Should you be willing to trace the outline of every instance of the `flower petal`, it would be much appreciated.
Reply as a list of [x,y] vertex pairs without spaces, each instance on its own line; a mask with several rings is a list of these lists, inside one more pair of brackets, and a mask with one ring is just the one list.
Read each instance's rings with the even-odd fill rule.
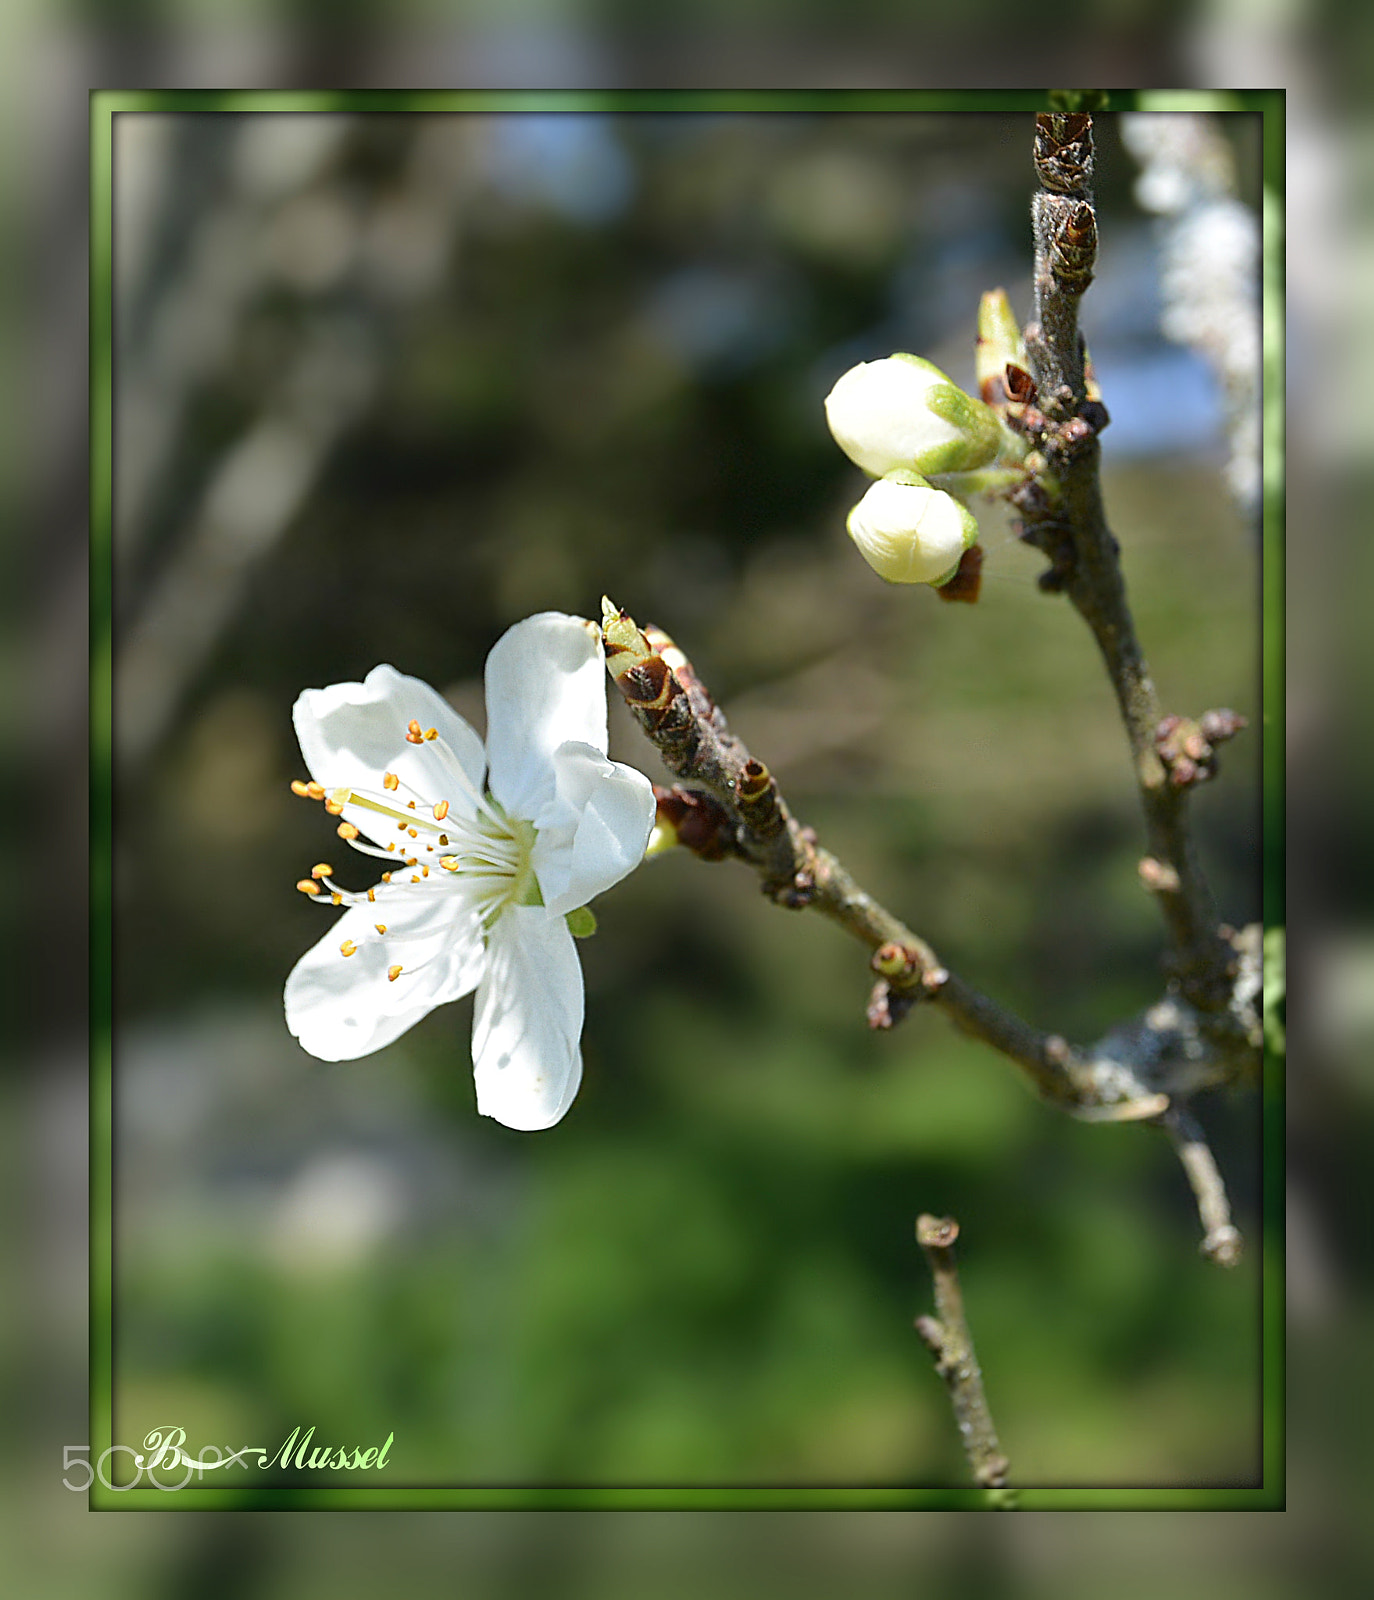
[[604,755],[607,747],[606,687],[599,628],[584,619],[547,611],[512,626],[492,648],[486,663],[487,743],[491,791],[511,816],[530,821],[555,794],[553,753],[568,740],[586,743]]
[[533,820],[537,831],[532,860],[545,905],[551,912],[562,914],[578,908],[619,881],[641,862],[654,821],[656,808],[651,782],[639,771],[611,760],[590,745],[569,741],[553,754],[556,795]]
[[[408,789],[431,803],[446,799],[463,814],[472,815],[471,791],[481,792],[486,763],[480,738],[461,716],[430,686],[387,665],[378,665],[362,683],[350,682],[301,693],[293,709],[293,722],[311,777],[329,789],[345,785],[381,792],[385,773],[394,772]],[[412,718],[425,730],[437,728],[441,741],[406,742],[406,731]]]
[[528,1130],[547,1128],[560,1120],[572,1102],[581,1079],[580,1036],[584,1013],[583,978],[574,942],[563,919],[542,907],[512,906],[490,929],[487,970],[477,991],[472,1046],[478,1111],[511,1128]]
[[[465,895],[447,881],[442,886],[415,885],[413,894],[378,894],[377,902],[352,906],[298,962],[286,981],[285,1008],[288,1028],[310,1054],[329,1061],[358,1059],[387,1045],[438,1005],[458,998],[474,989],[487,966],[480,921]],[[357,948],[347,957],[340,950],[347,940]],[[402,970],[394,981],[387,973],[398,964]],[[376,933],[377,922],[386,926],[386,936]]]

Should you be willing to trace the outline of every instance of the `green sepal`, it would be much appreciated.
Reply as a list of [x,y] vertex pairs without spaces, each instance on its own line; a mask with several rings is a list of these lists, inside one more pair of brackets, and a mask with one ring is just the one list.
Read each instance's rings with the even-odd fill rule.
[[597,920],[589,906],[583,906],[565,914],[565,921],[573,937],[579,939],[590,937],[597,931]]
[[930,412],[958,430],[962,438],[923,453],[918,464],[926,473],[976,469],[995,460],[1004,444],[1002,424],[992,409],[953,384],[947,381],[929,388],[924,400]]

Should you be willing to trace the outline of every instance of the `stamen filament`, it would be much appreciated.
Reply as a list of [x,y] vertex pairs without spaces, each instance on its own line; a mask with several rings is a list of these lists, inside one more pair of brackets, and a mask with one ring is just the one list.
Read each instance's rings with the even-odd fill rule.
[[398,809],[352,790],[340,790],[335,793],[343,796],[343,803],[355,805],[363,809],[372,811],[396,821],[403,829],[412,830],[412,825],[417,824],[437,833],[438,829],[435,825],[418,815],[412,816]]

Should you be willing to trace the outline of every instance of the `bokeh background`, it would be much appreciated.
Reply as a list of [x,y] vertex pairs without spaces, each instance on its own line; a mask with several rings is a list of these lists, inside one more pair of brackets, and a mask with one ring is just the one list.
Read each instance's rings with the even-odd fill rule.
[[[968,377],[967,332],[979,289],[1003,280],[1024,315],[1024,150],[990,137],[922,146],[798,124],[761,142],[718,123],[685,161],[689,129],[644,152],[617,129],[590,182],[542,183],[550,152],[447,152],[379,129],[349,129],[331,152],[255,164],[248,130],[144,129],[143,268],[124,313],[143,332],[144,384],[182,386],[170,414],[125,412],[145,476],[120,524],[133,535],[120,581],[122,640],[164,704],[121,753],[121,1138],[123,1405],[174,1404],[214,1434],[328,1405],[345,1431],[404,1415],[428,1481],[484,1480],[502,1448],[521,1477],[563,1477],[599,1460],[677,1461],[677,1476],[758,1480],[956,1481],[961,1466],[939,1395],[906,1326],[928,1293],[909,1232],[916,1209],[954,1209],[965,1223],[968,1290],[1004,1440],[1027,1481],[1170,1482],[1233,1481],[1254,1464],[1256,1285],[1200,1270],[1182,1181],[1148,1135],[1061,1127],[997,1063],[918,1017],[885,1041],[857,1026],[863,967],[838,934],[760,904],[745,873],[669,860],[608,898],[588,957],[590,1078],[552,1156],[471,1116],[462,1007],[438,1015],[384,1058],[343,1070],[310,1064],[279,1036],[276,985],[319,922],[289,886],[317,850],[318,815],[290,805],[289,698],[387,656],[442,683],[476,717],[480,658],[505,623],[543,603],[588,610],[603,589],[675,632],[809,822],[959,962],[1038,1018],[1084,1034],[1150,995],[1156,933],[1133,885],[1134,821],[1096,667],[1063,607],[1034,593],[1032,557],[992,535],[985,600],[972,612],[877,589],[844,545],[842,515],[859,486],[822,432],[818,399],[850,360],[913,344]],[[938,1586],[1000,1581],[1065,1593],[1058,1535],[1036,1518],[991,1538],[940,1518],[715,1519],[300,1519],[124,1518],[69,1536],[74,1498],[39,1482],[38,1448],[13,1468],[24,1572],[82,1589],[83,1562],[100,1563],[105,1586],[299,1591],[392,1557],[514,1594],[557,1575],[597,1589],[722,1562],[764,1587],[785,1573],[858,1572],[895,1593],[918,1568]],[[1132,163],[1103,143],[1103,197],[1128,287],[1112,371],[1108,252],[1085,319],[1114,415],[1109,490],[1148,649],[1166,696],[1254,709],[1255,545],[1225,496],[1216,397],[1149,323],[1152,230],[1131,199]],[[45,1208],[27,1241],[42,1291],[13,1324],[16,1359],[42,1340],[36,1379],[12,1380],[32,1440],[85,1437],[69,1359],[79,1341],[82,1087],[51,1000],[40,1075],[15,1080],[39,1114],[14,1170],[45,1156]],[[1298,1330],[1356,1340],[1330,1204],[1310,1185],[1296,1211]],[[1239,745],[1199,812],[1228,913],[1253,909],[1254,768]],[[1322,1102],[1303,1122],[1314,1153],[1334,1122],[1358,1136],[1359,944],[1346,940]],[[837,241],[776,193],[807,160],[870,172],[878,197]],[[46,704],[28,747],[62,753],[81,615],[53,559]],[[1132,387],[1154,361],[1202,408],[1186,439],[1129,447]],[[229,326],[178,374],[172,337],[202,224],[200,265]],[[1254,1219],[1253,1107],[1211,1108],[1244,1223]],[[1340,1424],[1298,1448],[1323,1479],[1320,1548],[1341,1505]],[[1153,1518],[1095,1522],[1086,1556],[1154,1555]],[[1170,1556],[1223,1581],[1230,1551],[1175,1522]],[[34,389],[40,418],[71,414],[70,368],[56,359]],[[1279,1593],[1271,1536],[1255,1528],[1246,1591]],[[42,507],[79,529],[81,477],[69,469]],[[216,569],[214,527],[227,508],[251,558]],[[43,304],[68,304],[80,254],[53,256]],[[718,187],[668,203],[658,172],[711,173]],[[207,625],[179,632],[175,584],[190,579]],[[79,221],[83,195],[54,188],[42,215]],[[450,238],[422,237],[465,173]],[[68,90],[100,55],[56,55]],[[552,59],[594,77],[575,35]],[[287,35],[273,70],[300,79]],[[590,215],[564,197],[601,186]]]

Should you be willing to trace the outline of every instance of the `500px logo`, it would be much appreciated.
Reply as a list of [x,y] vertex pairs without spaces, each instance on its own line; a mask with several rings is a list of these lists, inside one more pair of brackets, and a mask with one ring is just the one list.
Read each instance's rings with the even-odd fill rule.
[[[145,1481],[161,1491],[175,1491],[185,1487],[195,1475],[204,1483],[204,1474],[237,1465],[246,1471],[253,1456],[259,1469],[274,1465],[301,1470],[380,1470],[385,1467],[394,1436],[391,1432],[380,1447],[311,1446],[315,1430],[312,1424],[303,1435],[297,1426],[277,1452],[253,1446],[233,1450],[207,1444],[196,1457],[182,1449],[187,1435],[181,1427],[159,1427],[147,1432],[141,1450],[115,1443],[102,1452],[93,1466],[89,1458],[89,1445],[64,1446],[63,1474],[85,1468],[85,1479],[75,1482],[64,1474],[63,1485],[74,1492],[85,1492],[97,1479],[106,1489],[124,1493]],[[114,1481],[106,1467],[121,1454],[130,1458],[132,1475],[128,1482]],[[184,1467],[184,1476],[172,1476]]]

